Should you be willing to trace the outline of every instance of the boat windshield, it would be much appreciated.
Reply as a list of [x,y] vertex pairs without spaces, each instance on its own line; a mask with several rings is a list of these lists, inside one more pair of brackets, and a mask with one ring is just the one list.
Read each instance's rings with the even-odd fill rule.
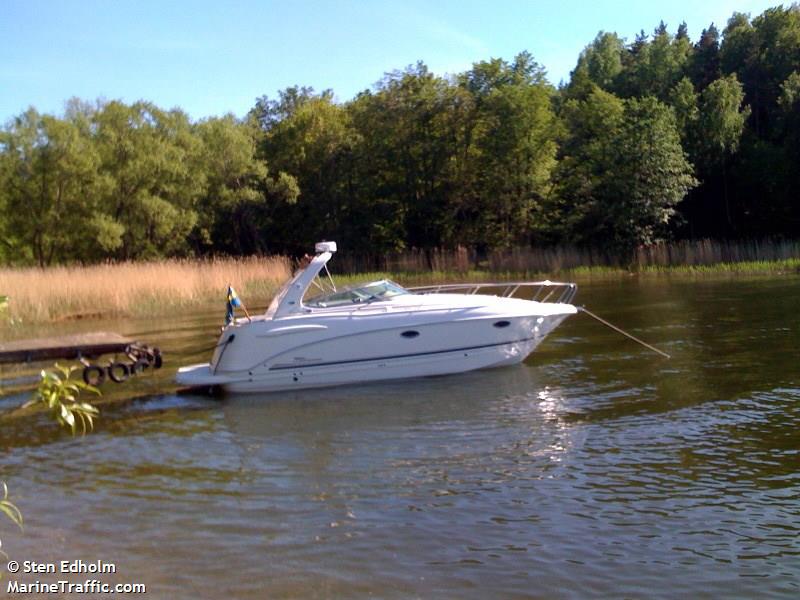
[[348,288],[335,292],[314,297],[305,302],[305,306],[315,308],[325,308],[343,306],[353,304],[386,301],[398,295],[410,294],[410,292],[401,286],[389,280],[381,280],[356,287]]

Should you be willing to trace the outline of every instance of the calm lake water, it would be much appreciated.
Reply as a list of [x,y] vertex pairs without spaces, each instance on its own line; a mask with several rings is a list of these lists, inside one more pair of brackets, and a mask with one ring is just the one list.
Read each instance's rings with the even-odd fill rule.
[[[169,361],[164,369],[123,387],[145,398],[106,407],[95,433],[75,440],[44,420],[0,427],[0,475],[27,519],[24,534],[0,520],[3,549],[16,561],[102,560],[116,565],[116,575],[71,575],[70,580],[144,583],[153,598],[410,597],[438,598],[687,597],[800,597],[800,277],[699,281],[638,279],[581,285],[577,301],[674,355],[666,361],[579,314],[566,322],[521,366],[462,375],[319,391],[212,398],[167,393],[176,365],[207,360],[223,309],[168,320],[67,324],[67,330],[109,328],[161,345]],[[4,575],[3,582],[59,581],[64,575]],[[107,398],[121,392],[105,384]]]

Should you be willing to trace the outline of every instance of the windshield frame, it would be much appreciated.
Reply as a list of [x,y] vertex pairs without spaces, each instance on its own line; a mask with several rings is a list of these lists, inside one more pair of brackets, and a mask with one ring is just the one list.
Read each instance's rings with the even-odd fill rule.
[[327,291],[302,302],[305,308],[318,309],[339,308],[349,306],[355,306],[389,301],[393,298],[402,295],[408,295],[412,293],[402,286],[389,279],[380,280],[357,284],[333,291]]

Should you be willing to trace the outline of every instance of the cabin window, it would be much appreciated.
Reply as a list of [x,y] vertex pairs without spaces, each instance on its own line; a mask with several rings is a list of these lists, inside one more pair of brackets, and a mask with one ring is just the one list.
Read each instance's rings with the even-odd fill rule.
[[409,330],[401,333],[401,336],[409,339],[418,337],[420,335],[418,331],[413,330]]
[[511,324],[510,321],[506,320],[502,320],[494,323],[493,326],[497,328],[503,328],[507,327]]

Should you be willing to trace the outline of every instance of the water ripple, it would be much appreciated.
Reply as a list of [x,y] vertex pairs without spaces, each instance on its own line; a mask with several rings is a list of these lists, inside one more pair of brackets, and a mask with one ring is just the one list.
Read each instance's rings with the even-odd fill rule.
[[[728,284],[664,287],[635,284],[589,287],[587,304],[672,351],[674,360],[662,361],[583,320],[570,321],[520,368],[349,388],[211,400],[202,397],[162,395],[106,412],[96,433],[81,439],[60,437],[13,445],[3,458],[3,473],[27,519],[26,533],[3,532],[4,549],[22,559],[46,561],[78,556],[115,561],[128,578],[146,582],[158,597],[217,598],[221,590],[235,598],[288,597],[544,597],[796,597],[800,592],[800,379],[792,352],[800,342],[796,325],[784,319],[800,297],[798,284],[768,295],[783,308],[754,303],[754,296]],[[172,344],[199,344],[186,322]]]

